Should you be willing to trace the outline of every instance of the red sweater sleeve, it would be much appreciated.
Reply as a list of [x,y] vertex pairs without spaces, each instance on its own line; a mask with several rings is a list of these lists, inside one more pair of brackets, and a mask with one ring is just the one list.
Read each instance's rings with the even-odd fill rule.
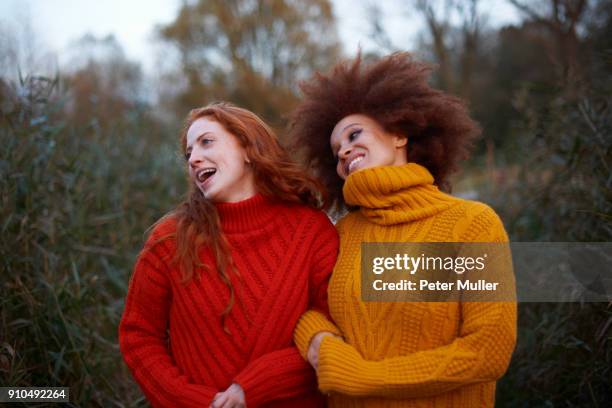
[[240,385],[244,390],[247,407],[256,407],[271,400],[288,398],[308,393],[314,389],[316,383],[314,372],[301,356],[295,347],[289,347],[265,354],[252,361],[235,377],[234,382]]
[[[270,400],[286,398],[310,392],[315,384],[315,377],[314,370],[302,357],[295,346],[265,354],[249,363],[234,380],[242,387],[245,393],[247,406],[257,406]],[[324,213],[318,213],[313,235],[315,242],[311,248],[309,279],[309,308],[315,308],[328,316],[327,293],[327,285],[337,257],[338,249],[338,236],[336,230]]]
[[337,231],[325,214],[321,213],[320,225],[316,235],[316,242],[312,249],[310,278],[309,289],[309,296],[310,302],[309,309],[313,309],[322,313],[331,321],[327,299],[327,290],[330,277],[335,265],[338,256],[339,246],[339,239]]
[[210,387],[192,383],[188,379],[175,364],[169,351],[167,333],[171,296],[171,288],[166,265],[159,255],[149,244],[156,234],[152,234],[138,258],[129,286],[125,308],[119,327],[119,344],[124,359],[132,374],[153,407],[207,407],[218,391]]
[[303,314],[295,328],[294,341],[302,357],[306,360],[308,350],[311,340],[318,332],[324,331],[343,336],[338,327],[334,324],[329,312],[328,301],[328,284],[338,256],[339,248],[339,237],[336,229],[326,217],[323,229],[318,233],[317,243],[314,247],[310,288],[310,295],[311,303],[308,311]]

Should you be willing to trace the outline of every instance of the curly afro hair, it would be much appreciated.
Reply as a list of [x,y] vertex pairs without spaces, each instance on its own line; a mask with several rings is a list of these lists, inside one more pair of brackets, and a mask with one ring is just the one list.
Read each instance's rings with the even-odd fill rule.
[[353,114],[363,114],[377,121],[388,132],[404,135],[408,138],[407,149],[408,161],[417,163],[427,168],[433,175],[435,184],[442,190],[450,191],[449,175],[458,169],[459,162],[467,158],[475,140],[480,135],[480,127],[469,115],[466,105],[461,99],[430,87],[428,82],[432,66],[416,61],[406,52],[397,52],[370,64],[363,64],[360,53],[355,59],[337,63],[328,74],[316,73],[311,79],[300,83],[304,98],[291,115],[289,131],[295,146],[324,183],[329,193],[328,207],[333,205],[338,211],[345,207],[342,191],[343,180],[336,174],[336,160],[331,151],[329,138],[335,125],[346,116]]

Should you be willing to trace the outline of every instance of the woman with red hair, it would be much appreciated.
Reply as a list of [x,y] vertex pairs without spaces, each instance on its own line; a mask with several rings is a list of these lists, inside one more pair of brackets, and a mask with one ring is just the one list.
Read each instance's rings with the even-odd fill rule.
[[496,381],[507,369],[516,339],[516,304],[512,302],[363,302],[361,288],[361,256],[362,242],[507,242],[508,238],[501,221],[492,209],[483,203],[461,199],[442,192],[450,188],[449,176],[466,156],[479,129],[460,99],[429,87],[428,81],[429,67],[413,60],[407,53],[396,53],[364,67],[360,58],[338,64],[327,74],[319,74],[301,86],[305,97],[292,116],[292,136],[331,194],[331,202],[344,214],[336,225],[340,238],[339,256],[329,284],[329,304],[332,321],[318,311],[308,311],[299,321],[295,334],[296,343],[301,353],[317,370],[319,389],[328,394],[330,407],[488,407],[494,405]]
[[306,407],[321,406],[324,401],[316,389],[314,371],[302,358],[293,343],[292,334],[297,320],[310,307],[327,314],[326,285],[337,255],[338,239],[333,225],[319,208],[324,198],[318,183],[290,160],[269,127],[253,113],[226,103],[219,103],[191,111],[180,140],[188,169],[190,190],[186,200],[156,223],[138,258],[130,281],[125,308],[119,329],[120,348],[126,363],[148,400],[156,407]]

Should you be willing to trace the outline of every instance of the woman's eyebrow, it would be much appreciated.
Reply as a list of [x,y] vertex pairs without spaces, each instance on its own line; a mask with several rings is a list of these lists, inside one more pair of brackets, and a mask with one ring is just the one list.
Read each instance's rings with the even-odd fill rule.
[[345,126],[341,131],[341,133],[342,133],[349,128],[353,126],[360,125],[359,123],[355,122],[356,123],[352,123]]
[[[341,135],[349,128],[353,126],[360,125],[360,124],[356,122],[347,125],[343,127],[339,133],[335,133],[335,135]],[[333,147],[333,144],[332,145]]]
[[[212,132],[208,131],[205,132],[199,135],[195,138],[195,142],[199,142],[200,141],[202,137],[206,136],[207,134],[211,134],[212,136]],[[189,148],[193,145],[188,143],[187,148]]]
[[196,139],[196,141],[200,141],[201,139],[202,138],[208,134],[211,134],[212,136],[212,132],[208,131],[205,132],[199,135]]
[[[354,123],[351,123],[343,127],[341,131],[337,134],[339,135],[343,134],[346,130],[354,126],[357,126],[361,124],[357,122]],[[339,147],[337,143],[330,143],[330,148],[331,146],[334,156],[335,158],[336,156],[336,151],[338,147]]]

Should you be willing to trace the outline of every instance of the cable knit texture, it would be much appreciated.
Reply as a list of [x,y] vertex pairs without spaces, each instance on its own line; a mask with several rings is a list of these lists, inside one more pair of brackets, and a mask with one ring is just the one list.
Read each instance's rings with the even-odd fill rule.
[[[232,256],[241,278],[232,273],[232,284],[235,289],[236,301],[226,321],[230,334],[223,331],[220,316],[229,301],[229,290],[219,277],[215,268],[186,285],[181,284],[181,274],[171,261],[176,249],[174,238],[155,244],[157,239],[175,231],[177,222],[171,218],[157,226],[152,232],[137,260],[130,282],[124,313],[119,328],[120,347],[127,365],[149,401],[156,407],[208,407],[216,393],[225,390],[234,381],[244,389],[247,407],[323,407],[324,399],[317,390],[314,371],[301,357],[292,340],[293,330],[300,316],[309,308],[314,308],[323,316],[327,316],[327,284],[337,256],[339,237],[325,213],[303,206],[272,202],[259,194],[244,201],[217,205],[223,230],[229,241]],[[214,266],[214,259],[210,249],[203,247],[199,255],[203,263]]]
[[[340,253],[328,288],[330,313],[337,326],[332,331],[341,332],[344,339],[325,337],[320,348],[318,374],[319,388],[329,395],[329,406],[334,407],[490,407],[494,405],[496,380],[506,371],[516,340],[516,304],[512,302],[361,302],[360,248],[361,242],[507,242],[508,238],[501,221],[492,209],[482,203],[460,199],[440,192],[433,183],[433,178],[427,169],[415,163],[405,165],[369,168],[351,174],[346,180],[343,191],[346,203],[360,208],[346,215],[337,225],[340,238]],[[306,355],[312,335],[328,329],[332,323],[320,312],[309,310],[299,321],[295,334],[296,343],[302,355]]]

